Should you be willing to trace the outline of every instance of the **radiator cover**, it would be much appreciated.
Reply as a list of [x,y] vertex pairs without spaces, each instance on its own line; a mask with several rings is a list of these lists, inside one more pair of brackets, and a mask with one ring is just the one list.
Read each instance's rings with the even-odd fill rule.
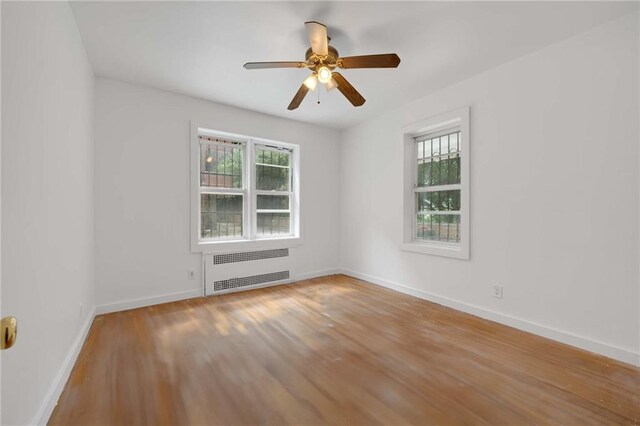
[[204,269],[204,295],[210,295],[221,294],[289,282],[292,275],[292,260],[289,249],[275,249],[271,250],[250,251],[222,254],[207,254],[203,255]]

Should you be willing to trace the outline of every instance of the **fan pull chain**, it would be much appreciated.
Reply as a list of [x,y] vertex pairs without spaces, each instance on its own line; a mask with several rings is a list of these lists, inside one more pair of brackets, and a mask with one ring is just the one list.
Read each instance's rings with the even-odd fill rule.
[[320,91],[318,88],[317,93],[317,104],[320,104]]

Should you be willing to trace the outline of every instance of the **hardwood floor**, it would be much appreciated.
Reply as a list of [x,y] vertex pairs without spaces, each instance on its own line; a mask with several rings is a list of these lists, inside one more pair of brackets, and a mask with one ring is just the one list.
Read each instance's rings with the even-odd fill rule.
[[315,279],[288,285],[208,298],[200,298],[117,313],[97,316],[49,425],[194,425],[433,424],[640,424],[640,369],[469,315],[340,275]]

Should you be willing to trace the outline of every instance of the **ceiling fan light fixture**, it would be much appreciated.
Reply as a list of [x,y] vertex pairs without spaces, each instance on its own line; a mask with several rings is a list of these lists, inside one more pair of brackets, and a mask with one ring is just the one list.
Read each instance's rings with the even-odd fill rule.
[[326,86],[326,91],[328,92],[334,89],[338,86],[337,82],[332,78],[326,83],[325,88]]
[[318,69],[317,75],[318,79],[321,83],[325,84],[331,81],[332,76],[332,72],[331,71],[328,67],[324,66],[323,66]]
[[311,74],[308,78],[304,80],[303,84],[310,90],[312,91],[316,88],[318,81],[318,79],[315,74]]
[[397,54],[393,53],[340,57],[338,51],[329,44],[331,40],[327,33],[327,26],[315,21],[307,21],[305,25],[310,45],[305,54],[305,62],[288,61],[272,62],[249,62],[244,65],[247,70],[277,68],[297,68],[309,70],[312,74],[305,79],[291,101],[287,109],[292,111],[298,108],[309,91],[314,91],[319,82],[325,85],[327,92],[337,88],[342,95],[355,107],[360,107],[366,102],[365,98],[359,93],[337,69],[378,68],[397,68],[400,63],[400,59]]

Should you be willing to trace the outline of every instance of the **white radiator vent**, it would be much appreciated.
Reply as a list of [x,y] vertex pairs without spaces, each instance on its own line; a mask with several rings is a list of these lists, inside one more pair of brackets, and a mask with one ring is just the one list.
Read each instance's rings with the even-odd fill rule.
[[271,273],[251,276],[217,281],[214,282],[214,291],[220,291],[229,290],[241,287],[250,286],[289,279],[290,276],[289,271],[282,271]]
[[295,276],[293,255],[296,251],[285,248],[248,252],[250,251],[225,254],[207,254],[203,255],[204,271],[204,295],[211,295],[244,290],[289,282],[291,277]]
[[214,265],[257,260],[275,258],[289,256],[289,249],[275,249],[273,250],[267,250],[251,252],[233,253],[229,254],[213,255],[213,261]]

